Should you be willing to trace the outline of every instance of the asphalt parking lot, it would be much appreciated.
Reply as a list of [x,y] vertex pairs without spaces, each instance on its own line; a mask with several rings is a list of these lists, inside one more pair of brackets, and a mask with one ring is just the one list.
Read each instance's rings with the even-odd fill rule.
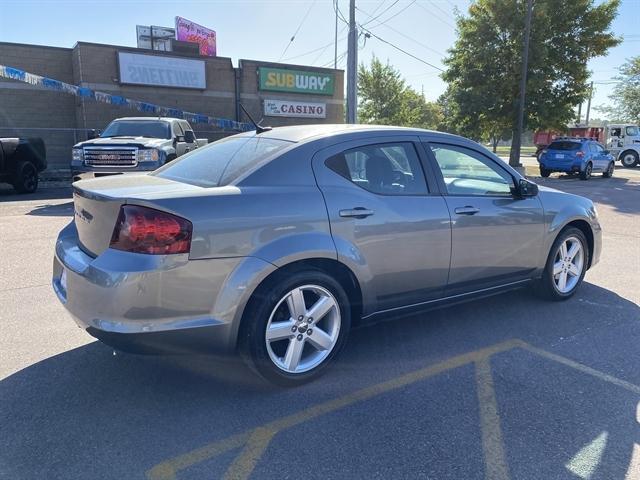
[[0,478],[129,479],[271,478],[574,479],[639,479],[640,472],[640,170],[617,169],[613,179],[594,178],[587,182],[555,175],[539,183],[594,199],[604,228],[602,262],[587,273],[584,285],[570,301],[546,304],[524,290],[355,330],[339,362],[320,380],[295,390],[282,390],[259,382],[237,359],[210,357],[154,357],[117,354],[78,329],[55,297],[49,283],[54,240],[59,230],[71,220],[73,211],[68,189],[44,190],[33,196],[20,197],[2,189],[0,196]]

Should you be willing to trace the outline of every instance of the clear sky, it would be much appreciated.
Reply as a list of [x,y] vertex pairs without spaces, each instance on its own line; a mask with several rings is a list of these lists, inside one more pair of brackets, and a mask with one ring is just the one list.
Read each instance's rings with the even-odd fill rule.
[[[280,60],[304,65],[333,66],[335,16],[331,0],[172,0],[0,0],[0,41],[71,47],[77,40],[128,46],[136,45],[135,28],[137,24],[146,25],[173,26],[175,16],[180,15],[217,31],[218,55],[232,58],[235,65],[240,58],[274,61]],[[357,0],[357,21],[384,40],[437,67],[442,67],[441,60],[456,38],[454,10],[466,13],[470,0]],[[605,104],[613,84],[597,83],[609,81],[626,58],[640,54],[640,0],[622,0],[618,16],[613,23],[613,31],[620,36],[627,37],[621,45],[611,50],[608,56],[593,60],[590,65],[596,85],[593,105]],[[419,91],[423,90],[427,99],[434,100],[444,91],[445,85],[439,77],[439,71],[399,51],[375,38],[360,41],[359,60],[367,63],[374,54],[398,68],[409,84]],[[338,68],[346,68],[346,25],[339,21]],[[348,17],[348,0],[339,0],[340,10]],[[380,17],[366,25],[369,14]],[[295,40],[289,42],[296,31]]]

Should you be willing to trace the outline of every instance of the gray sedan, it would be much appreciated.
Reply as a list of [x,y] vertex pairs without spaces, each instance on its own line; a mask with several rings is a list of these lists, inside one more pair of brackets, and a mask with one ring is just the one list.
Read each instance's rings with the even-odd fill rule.
[[239,352],[255,372],[273,382],[291,386],[308,380],[321,373],[344,347],[351,324],[532,285],[545,298],[562,301],[575,293],[588,269],[598,261],[601,249],[601,229],[591,200],[536,186],[475,142],[457,136],[416,129],[370,126],[325,125],[288,127],[233,136],[194,151],[148,175],[115,176],[74,183],[75,220],[60,232],[55,251],[52,287],[80,327],[107,344],[123,350],[158,352]]

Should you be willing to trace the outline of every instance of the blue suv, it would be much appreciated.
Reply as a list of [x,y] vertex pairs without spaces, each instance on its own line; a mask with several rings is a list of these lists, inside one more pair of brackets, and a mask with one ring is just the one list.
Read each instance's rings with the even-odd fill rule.
[[542,177],[548,177],[552,172],[579,173],[581,180],[588,180],[593,172],[602,172],[604,178],[609,178],[613,175],[615,159],[602,145],[593,139],[570,137],[558,137],[541,153],[538,159],[540,166],[540,173]]

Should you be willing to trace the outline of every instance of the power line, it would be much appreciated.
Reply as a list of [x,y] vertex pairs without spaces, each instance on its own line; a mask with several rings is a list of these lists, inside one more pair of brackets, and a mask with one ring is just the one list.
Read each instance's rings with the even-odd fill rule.
[[287,44],[278,61],[281,61],[288,49],[295,39],[296,35],[297,35],[308,16],[311,10],[315,4],[317,0],[313,0],[306,13],[302,19],[296,30],[290,40],[288,44]]
[[[397,34],[407,39],[440,56],[445,58],[445,54],[405,34],[392,26],[385,23],[379,23],[373,27],[376,28],[382,26],[391,30]],[[358,10],[368,16],[372,16],[371,15],[356,6]]]
[[413,0],[403,8],[395,13],[395,14],[382,21],[381,20],[381,24],[384,24],[402,13],[414,4],[416,4],[417,0]]
[[418,61],[444,73],[444,69],[440,68],[412,54],[390,42],[384,39],[367,29],[360,25],[360,28],[366,33],[380,41],[405,54],[406,55],[411,57]]
[[384,10],[374,18],[373,18],[369,21],[364,23],[363,25],[367,25],[371,21],[375,20],[386,13],[388,11],[399,2],[399,0],[395,0],[391,5]]
[[437,19],[439,20],[446,25],[452,28],[457,28],[453,25],[448,21],[442,18],[433,11],[428,9],[428,8],[423,5],[417,2],[417,6],[421,8]]

